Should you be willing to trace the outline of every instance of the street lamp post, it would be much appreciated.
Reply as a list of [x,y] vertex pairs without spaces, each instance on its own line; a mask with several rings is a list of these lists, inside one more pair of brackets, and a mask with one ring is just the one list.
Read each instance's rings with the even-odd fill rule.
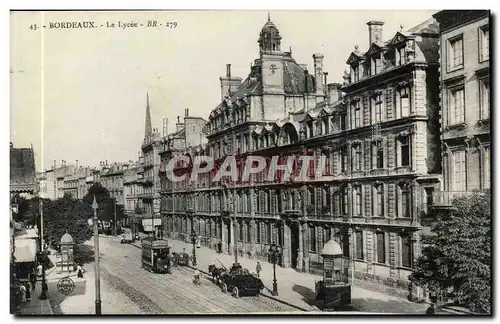
[[39,297],[39,299],[43,300],[47,300],[47,296],[48,286],[46,280],[46,275],[45,270],[46,260],[47,254],[45,253],[45,249],[43,237],[43,200],[41,197],[39,202],[40,214],[40,241],[42,265],[42,274],[41,293]]
[[101,315],[101,310],[100,287],[100,268],[99,245],[98,222],[97,212],[98,206],[96,201],[95,194],[92,206],[94,210],[93,225],[94,232],[95,266],[95,315]]
[[196,267],[197,266],[196,255],[196,247],[197,235],[194,226],[194,214],[192,211],[188,210],[187,212],[189,215],[191,219],[191,234],[192,250],[193,256],[192,265]]
[[272,295],[274,296],[278,296],[278,291],[276,275],[276,265],[278,258],[280,254],[280,246],[277,246],[279,245],[273,243],[270,248],[269,251],[271,257],[271,261],[273,265],[273,288]]

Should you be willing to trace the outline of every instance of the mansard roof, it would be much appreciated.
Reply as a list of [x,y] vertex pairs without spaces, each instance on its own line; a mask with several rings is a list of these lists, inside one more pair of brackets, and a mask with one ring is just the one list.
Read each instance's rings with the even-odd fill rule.
[[16,191],[31,192],[35,191],[36,187],[36,183],[35,176],[36,178],[35,162],[34,153],[32,148],[14,148],[10,147],[10,179],[11,191]]

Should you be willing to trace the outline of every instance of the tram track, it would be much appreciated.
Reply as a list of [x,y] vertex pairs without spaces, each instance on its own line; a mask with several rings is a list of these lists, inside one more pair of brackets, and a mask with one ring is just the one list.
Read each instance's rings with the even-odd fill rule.
[[[258,309],[250,312],[262,312],[262,308],[267,309],[271,308],[275,312],[309,312],[311,311],[286,302],[281,300],[274,297],[268,296],[267,294],[261,293],[260,296],[250,296],[244,297],[244,300],[254,305]],[[216,286],[211,279],[211,274],[201,269],[197,268],[197,270],[209,277],[202,277],[210,282],[215,288]],[[141,248],[133,244],[129,244],[133,247],[140,250]],[[194,269],[196,267],[188,266],[184,268]],[[180,266],[173,269],[182,269],[183,267]],[[280,304],[278,305],[274,304],[270,301]],[[190,274],[186,276],[190,279]],[[262,299],[265,298],[267,302]],[[171,272],[174,274],[174,271]]]
[[[125,262],[113,256],[107,256],[112,259],[113,263],[117,265],[120,269],[114,269],[115,272],[121,273],[127,277],[141,275],[127,270],[131,265],[136,266],[138,271],[144,272],[146,280],[135,278],[135,280],[157,292],[157,293],[190,312],[201,313],[245,313],[251,313],[262,312],[262,308],[254,305],[245,303],[237,300],[227,300],[229,296],[225,297],[215,295],[216,290],[214,286],[207,287],[206,285],[196,286],[190,289],[188,285],[179,284],[178,282],[184,282],[190,284],[190,275],[186,275],[184,270],[180,275],[175,273],[166,275],[154,274],[146,270],[141,268],[141,263],[135,260],[127,259],[131,262]],[[167,288],[170,293],[174,293],[175,299],[161,291],[160,288]],[[195,309],[189,309],[186,305],[195,306]],[[186,295],[195,295],[194,299]],[[204,290],[205,295],[198,290]],[[200,300],[203,300],[203,305],[200,304]],[[162,284],[159,289],[158,283]],[[171,281],[172,277],[176,280]]]

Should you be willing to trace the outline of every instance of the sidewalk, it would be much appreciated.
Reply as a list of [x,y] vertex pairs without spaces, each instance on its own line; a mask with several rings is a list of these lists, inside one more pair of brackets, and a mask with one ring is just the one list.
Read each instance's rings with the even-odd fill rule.
[[50,304],[49,299],[41,300],[39,298],[41,291],[41,286],[39,283],[35,291],[31,290],[31,301],[21,304],[21,307],[19,315],[21,316],[26,315],[53,315],[54,313]]
[[[306,309],[317,310],[313,305],[315,294],[315,282],[323,279],[320,276],[307,273],[301,273],[289,268],[282,268],[276,265],[276,275],[279,295],[277,298],[292,304]],[[405,313],[412,313],[425,314],[428,305],[415,303],[402,299],[359,287],[355,285],[352,289],[351,293],[353,306],[358,311],[366,312]],[[227,267],[230,267],[234,261],[234,255],[220,254],[213,250],[203,246],[196,249],[197,264],[199,269],[204,271],[208,271],[208,265],[214,262],[218,265],[217,259]],[[272,291],[273,275],[273,264],[260,260],[262,270],[260,277],[268,291]],[[168,239],[169,244],[172,246],[172,252],[180,252],[184,247],[190,255],[192,252],[192,244],[176,240]],[[254,274],[257,261],[246,257],[238,256],[238,262]],[[140,247],[140,241],[135,244]]]

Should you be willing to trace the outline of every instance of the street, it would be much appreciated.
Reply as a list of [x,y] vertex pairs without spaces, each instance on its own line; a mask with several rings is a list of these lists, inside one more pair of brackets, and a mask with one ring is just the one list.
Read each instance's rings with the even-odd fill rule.
[[[141,268],[141,250],[135,246],[127,244],[120,244],[119,238],[100,237],[101,262],[102,280],[107,281],[110,285],[133,301],[142,305],[147,304],[149,314],[211,314],[289,312],[297,312],[297,310],[264,297],[251,297],[235,298],[228,294],[221,292],[219,288],[209,280],[208,276],[204,276],[201,286],[197,286],[192,283],[193,277],[193,270],[186,267],[179,267],[173,268],[173,274],[155,274]],[[107,297],[102,295],[103,300]]]

